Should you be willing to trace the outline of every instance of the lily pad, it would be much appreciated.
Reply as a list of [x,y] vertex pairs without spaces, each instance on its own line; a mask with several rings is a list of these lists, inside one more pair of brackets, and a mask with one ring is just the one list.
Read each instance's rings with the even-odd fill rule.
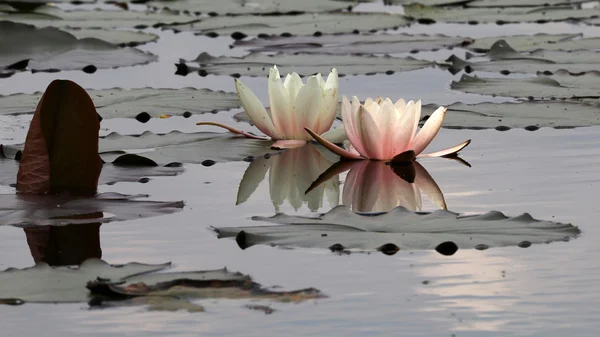
[[439,22],[462,23],[468,22],[473,23],[493,22],[500,23],[533,22],[543,23],[548,22],[571,20],[580,20],[592,18],[600,15],[600,8],[586,9],[567,7],[520,7],[498,8],[487,7],[479,8],[465,8],[453,7],[445,8],[425,6],[417,4],[404,6],[405,14],[422,22],[428,23]]
[[48,28],[38,29],[31,25],[4,21],[0,21],[0,45],[11,47],[0,50],[0,69],[4,72],[28,69],[37,71],[74,70],[83,70],[87,72],[93,72],[97,69],[112,68],[148,63],[156,60],[158,56],[132,48],[120,48],[110,43],[98,39],[90,38],[78,39],[72,35],[54,28]]
[[398,72],[415,70],[433,66],[437,63],[408,57],[403,58],[387,56],[335,55],[289,54],[280,53],[273,55],[268,55],[260,53],[251,53],[243,57],[214,57],[206,53],[202,53],[194,60],[189,61],[181,59],[178,65],[178,73],[183,74],[193,71],[197,71],[204,76],[208,74],[238,76],[267,76],[269,68],[276,64],[280,72],[285,73],[297,72],[300,76],[307,76],[316,73],[328,73],[333,67],[337,68],[340,75],[372,74],[381,73],[391,74]]
[[271,16],[221,16],[206,18],[199,21],[186,24],[177,24],[167,26],[176,30],[197,32],[198,34],[219,35],[231,35],[237,39],[247,36],[254,36],[262,34],[290,35],[303,35],[365,32],[407,26],[410,20],[401,15],[381,13],[323,13],[321,14],[281,15]]
[[[100,90],[86,90],[92,99],[99,115],[104,119],[119,118],[135,118],[140,121],[146,122],[149,118],[164,115],[168,115],[189,117],[193,114],[198,114],[221,111],[239,107],[240,104],[236,93],[191,88],[173,89],[154,89],[150,88],[130,89],[113,88]],[[0,96],[0,115],[16,115],[33,113],[43,93],[36,93],[32,94],[17,94],[5,96]]]
[[111,30],[88,28],[81,28],[77,29],[67,28],[62,28],[62,30],[67,32],[79,39],[88,38],[96,38],[118,46],[134,46],[158,40],[158,35],[139,31],[123,30]]
[[150,6],[161,8],[165,7],[174,10],[185,11],[198,14],[253,14],[287,13],[310,12],[323,12],[343,10],[351,7],[351,3],[337,0],[307,0],[303,1],[289,0],[254,0],[250,3],[242,1],[224,0],[220,1],[204,0],[168,0],[164,1],[151,1],[146,3]]
[[580,4],[589,1],[587,0],[475,0],[473,1],[469,1],[467,5],[469,7],[527,7],[550,6],[554,6],[569,5]]
[[391,5],[402,5],[417,4],[429,6],[445,6],[462,5],[473,0],[385,0],[386,4]]
[[546,75],[539,73],[537,77],[517,78],[498,78],[476,77],[467,75],[463,75],[459,81],[454,81],[450,84],[451,89],[471,93],[487,95],[511,97],[552,98],[600,98],[600,72],[587,72],[575,75],[571,74],[566,71],[558,71],[551,75]]
[[424,51],[468,45],[472,43],[473,39],[458,37],[453,37],[442,35],[411,35],[403,33],[401,34],[370,34],[306,36],[283,37],[273,36],[266,38],[255,38],[251,40],[236,41],[233,45],[248,48],[252,52],[269,52],[273,51],[289,53],[296,53],[335,54],[339,55],[352,54],[382,54],[412,52]]
[[490,60],[476,61],[465,61],[454,55],[447,60],[452,63],[449,69],[452,73],[456,73],[464,69],[468,72],[474,71],[501,72],[505,74],[510,73],[534,73],[547,71],[554,72],[560,70],[566,70],[575,73],[592,70],[600,70],[600,53],[593,51],[586,50],[566,51],[551,51],[539,49],[527,54],[518,52],[508,45],[506,41],[500,40],[495,43],[491,48],[487,56]]
[[145,298],[145,300],[137,300],[135,304],[150,304],[150,310],[170,310],[187,309],[191,311],[201,311],[201,306],[182,303],[164,302],[169,300],[202,298],[265,299],[284,302],[297,302],[325,297],[319,290],[312,288],[290,291],[269,291],[244,274],[231,272],[226,269],[188,272],[154,273],[170,267],[171,263],[153,264],[130,263],[123,265],[111,265],[99,259],[92,258],[85,261],[78,267],[51,267],[44,263],[39,263],[32,267],[23,269],[10,268],[0,273],[0,304],[22,304],[26,302],[41,303],[89,302],[91,306],[97,307],[108,301],[121,301],[131,298]]
[[592,49],[600,49],[600,38],[583,38],[581,34],[558,34],[554,35],[548,34],[537,34],[533,35],[500,36],[479,38],[465,48],[478,52],[488,52],[495,43],[500,40],[504,40],[514,49],[521,52],[530,52],[538,49],[551,50],[569,50]]
[[168,24],[186,23],[199,20],[196,16],[174,13],[170,11],[150,11],[144,12],[120,10],[113,10],[107,11],[101,10],[83,11],[85,10],[67,11],[51,6],[42,6],[31,12],[10,12],[0,13],[0,18],[4,20],[29,24],[39,27],[74,28],[99,28],[103,29],[126,28],[133,28],[142,29],[150,27],[157,27]]
[[104,223],[123,221],[152,217],[176,212],[181,210],[184,206],[183,201],[170,202],[137,200],[138,199],[148,197],[147,195],[125,195],[117,193],[104,193],[89,197],[75,197],[43,195],[8,194],[0,195],[1,206],[0,211],[0,224],[22,227],[33,226],[59,226],[73,224]]
[[339,206],[317,218],[309,218],[279,214],[272,217],[252,217],[256,221],[277,223],[277,226],[227,227],[214,228],[220,238],[235,238],[240,248],[245,249],[258,244],[305,248],[328,248],[334,251],[373,251],[378,250],[391,255],[400,250],[436,250],[445,255],[451,255],[459,249],[467,249],[511,246],[546,243],[577,237],[580,233],[579,229],[573,225],[533,219],[528,213],[515,217],[508,217],[501,213],[493,211],[485,214],[469,216],[463,216],[449,211],[441,210],[430,213],[413,213],[400,206],[389,212],[363,215],[354,213],[344,206]]

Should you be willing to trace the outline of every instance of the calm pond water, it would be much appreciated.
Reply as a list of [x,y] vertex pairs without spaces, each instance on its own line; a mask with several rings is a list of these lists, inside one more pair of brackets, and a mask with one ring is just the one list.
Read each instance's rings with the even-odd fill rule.
[[[286,289],[313,287],[321,290],[329,297],[297,304],[257,301],[277,310],[271,315],[242,308],[249,300],[198,300],[206,309],[205,313],[171,312],[151,312],[140,306],[90,310],[87,304],[0,306],[1,336],[77,335],[94,336],[512,336],[597,336],[600,329],[600,264],[598,191],[600,187],[600,126],[567,130],[541,129],[537,131],[513,130],[503,131],[442,130],[431,146],[432,150],[470,138],[473,142],[460,156],[471,164],[470,168],[450,160],[430,159],[420,161],[439,185],[449,209],[458,213],[477,214],[495,210],[513,216],[526,212],[536,218],[578,225],[583,235],[570,241],[520,247],[492,248],[484,251],[460,250],[452,256],[443,256],[433,251],[401,251],[391,257],[380,253],[341,255],[318,249],[285,249],[258,245],[242,251],[233,239],[218,239],[210,227],[246,226],[257,225],[252,216],[273,216],[276,211],[270,196],[269,178],[265,179],[247,201],[236,206],[237,191],[248,162],[219,163],[213,166],[185,165],[185,172],[175,177],[154,177],[147,183],[121,183],[100,187],[99,191],[150,195],[151,200],[186,200],[183,212],[139,220],[105,224],[100,227],[102,258],[109,263],[157,263],[172,261],[176,271],[223,268],[245,273],[264,286],[280,286]],[[233,80],[227,76],[175,76],[173,63],[180,58],[195,58],[200,51],[241,56],[244,50],[228,48],[230,38],[215,39],[156,31],[162,38],[140,48],[159,54],[160,61],[146,66],[99,71],[91,76],[82,72],[19,74],[0,81],[0,94],[41,91],[55,78],[73,79],[85,88],[136,87],[203,87],[234,91]],[[449,82],[460,77],[435,68],[392,75],[356,76],[341,78],[340,94],[421,98],[426,103],[505,101],[511,100],[450,92]],[[559,23],[550,25],[467,26],[441,25],[411,27],[400,31],[471,36],[545,32],[552,33],[583,32],[588,36],[600,36],[600,29]],[[131,134],[143,132],[200,131],[195,122],[201,120],[229,121],[236,110],[209,116],[152,120],[145,125],[132,120],[107,120],[102,122],[103,134],[113,131]],[[0,269],[29,267],[33,262],[23,229],[0,225]],[[3,143],[23,142],[29,119],[25,117],[3,117],[0,135]],[[266,102],[266,78],[243,78],[245,82]],[[288,214],[315,215],[305,203],[297,210],[286,200],[279,210]],[[328,212],[338,202],[324,199],[316,212]],[[437,207],[424,195],[423,211],[433,211]],[[11,187],[0,187],[2,194],[15,192]]]

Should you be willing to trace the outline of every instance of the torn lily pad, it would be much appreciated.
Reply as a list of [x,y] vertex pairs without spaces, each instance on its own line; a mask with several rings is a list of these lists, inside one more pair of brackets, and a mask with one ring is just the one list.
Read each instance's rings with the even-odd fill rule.
[[[130,89],[112,88],[114,89],[86,90],[92,99],[99,115],[104,119],[119,118],[135,118],[139,121],[145,122],[154,117],[165,115],[189,117],[193,114],[212,113],[239,107],[240,103],[235,93],[205,89],[184,88],[180,89],[156,89],[150,88]],[[32,94],[16,94],[4,96],[0,96],[0,115],[16,115],[33,113],[43,93],[36,93]]]
[[584,9],[568,7],[519,7],[497,8],[490,7],[474,8],[470,7],[466,8],[454,7],[445,8],[425,6],[418,4],[413,4],[404,6],[405,14],[422,22],[431,23],[437,22],[464,23],[468,22],[473,23],[493,22],[500,23],[535,22],[539,23],[570,20],[582,20],[591,18],[600,15],[600,8]]
[[156,60],[158,56],[132,48],[120,48],[110,43],[94,38],[79,39],[70,34],[51,27],[40,29],[30,25],[5,21],[0,21],[0,45],[11,47],[0,49],[0,71],[7,72],[29,69],[35,71],[82,70],[89,72],[94,72],[98,69],[114,68],[148,63]]
[[[98,307],[108,303],[112,306],[120,304],[129,305],[133,303],[122,300],[137,299],[133,304],[150,305],[149,310],[199,309],[184,300],[191,299],[262,299],[281,302],[297,302],[325,297],[319,290],[312,288],[289,291],[274,291],[266,289],[244,274],[231,272],[226,269],[186,272],[153,273],[170,267],[171,263],[155,264],[130,263],[123,265],[111,265],[99,259],[88,259],[77,267],[51,267],[44,263],[40,263],[30,268],[20,269],[11,268],[0,272],[0,303],[5,304],[42,303],[60,303],[89,302],[90,306]],[[185,303],[165,302],[177,298]]]
[[508,217],[501,213],[494,211],[479,215],[461,216],[450,211],[440,210],[430,213],[413,213],[400,206],[387,213],[365,214],[357,214],[343,206],[339,206],[317,218],[310,218],[280,214],[270,217],[253,217],[252,220],[279,224],[275,226],[230,227],[215,228],[219,238],[235,238],[240,248],[245,249],[258,244],[297,248],[321,248],[336,251],[380,251],[391,256],[401,250],[435,250],[444,255],[452,255],[459,249],[482,249],[494,247],[521,246],[567,240],[578,236],[581,232],[575,225],[536,220],[526,213],[515,217]]
[[182,24],[171,25],[167,27],[180,31],[190,31],[211,36],[220,35],[230,35],[236,39],[248,36],[255,36],[264,34],[271,35],[302,35],[325,34],[361,32],[365,32],[395,28],[408,25],[409,21],[406,17],[400,15],[381,13],[322,13],[320,14],[282,15],[264,16],[221,16],[205,18],[197,22]]
[[150,6],[161,8],[165,7],[173,10],[184,11],[197,14],[217,14],[221,15],[228,14],[244,15],[251,14],[293,13],[304,12],[324,12],[344,10],[351,7],[352,3],[348,2],[333,0],[307,0],[303,1],[289,0],[280,0],[276,1],[270,0],[254,0],[250,3],[239,1],[234,1],[228,0],[224,1],[200,0],[167,0],[165,1],[151,1],[146,3]]
[[14,194],[6,194],[0,195],[0,224],[20,227],[35,226],[59,226],[72,224],[105,223],[131,220],[157,216],[176,212],[181,210],[184,206],[183,201],[170,202],[138,200],[137,199],[149,197],[145,195],[125,195],[117,193],[102,193],[91,197],[75,197],[61,196]]
[[553,72],[560,70],[565,70],[576,73],[593,70],[600,70],[600,53],[588,50],[560,51],[536,50],[530,53],[521,53],[516,51],[503,40],[498,40],[491,48],[487,55],[488,60],[476,61],[465,61],[454,55],[447,60],[452,63],[448,70],[453,73],[457,73],[463,69],[468,72],[477,71],[496,72],[500,72],[504,74],[513,73],[522,73]]
[[263,76],[267,70],[276,64],[281,73],[288,73],[295,72],[302,76],[307,76],[317,73],[329,73],[332,67],[336,67],[340,75],[372,74],[381,73],[391,74],[395,72],[409,71],[436,66],[435,62],[420,60],[410,57],[403,58],[387,56],[334,55],[286,54],[280,53],[273,55],[268,55],[260,53],[251,53],[243,57],[229,57],[225,56],[215,57],[202,52],[196,59],[188,61],[182,59],[177,66],[179,74],[186,74],[192,71],[196,71],[203,76],[209,74],[238,76]]
[[454,90],[485,95],[512,97],[538,98],[542,99],[563,98],[572,98],[576,99],[585,98],[600,98],[600,72],[589,72],[573,75],[566,71],[558,71],[555,73],[547,76],[540,72],[537,77],[515,78],[499,78],[477,77],[467,75],[463,75],[459,81],[453,81],[449,87]]
[[247,48],[252,52],[275,52],[296,53],[333,54],[339,55],[350,54],[386,54],[425,51],[468,45],[472,43],[473,39],[458,37],[453,37],[442,35],[411,35],[404,33],[400,34],[356,34],[282,37],[275,36],[236,41],[233,46]]

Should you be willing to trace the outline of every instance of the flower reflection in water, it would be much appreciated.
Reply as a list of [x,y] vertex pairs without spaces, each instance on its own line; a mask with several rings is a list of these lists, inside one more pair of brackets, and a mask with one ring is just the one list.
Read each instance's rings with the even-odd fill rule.
[[339,205],[339,179],[333,176],[323,180],[320,184],[307,193],[305,193],[315,179],[339,158],[325,150],[321,151],[320,148],[311,144],[308,144],[302,147],[288,150],[280,154],[266,158],[262,157],[254,160],[249,166],[245,172],[239,187],[236,204],[245,203],[254,192],[269,171],[269,194],[276,212],[280,212],[280,208],[286,199],[295,210],[300,209],[305,202],[309,209],[315,213],[323,204],[323,198],[327,198],[330,208]]
[[438,185],[424,167],[419,162],[413,162],[401,165],[391,165],[378,161],[362,160],[364,161],[341,161],[333,165],[318,178],[306,192],[311,193],[313,189],[321,185],[322,181],[326,181],[349,170],[344,184],[342,200],[343,204],[356,212],[386,212],[401,205],[411,211],[422,210],[421,192],[428,196],[435,205],[442,209],[447,209],[443,194]]

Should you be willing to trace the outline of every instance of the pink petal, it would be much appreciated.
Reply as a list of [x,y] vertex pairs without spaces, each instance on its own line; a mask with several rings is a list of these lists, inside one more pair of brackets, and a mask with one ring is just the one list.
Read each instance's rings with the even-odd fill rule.
[[390,144],[392,149],[390,158],[389,159],[407,150],[408,150],[414,135],[417,115],[417,108],[413,101],[410,101],[407,105],[404,112],[401,116],[396,125],[396,129],[394,131],[393,144]]
[[344,158],[357,160],[358,159],[365,159],[360,156],[341,148],[334,144],[326,140],[311,130],[307,128],[304,129],[319,143],[332,152]]
[[414,138],[410,147],[417,155],[421,153],[431,142],[435,137],[440,129],[442,125],[445,115],[447,109],[443,107],[439,107],[428,119],[424,125]]
[[248,138],[254,139],[265,140],[271,140],[271,138],[266,136],[260,136],[249,133],[233,127],[223,124],[215,122],[199,122],[195,124],[198,125],[210,125],[220,127],[226,129],[231,132],[237,134],[242,135]]
[[396,115],[396,110],[392,102],[387,98],[382,102],[379,115],[376,121],[378,128],[381,134],[381,145],[384,158],[390,158],[394,156],[393,152],[392,154],[394,133],[398,131],[395,128],[397,118]]
[[296,100],[293,104],[293,108],[295,112],[297,129],[295,131],[293,135],[293,139],[305,139],[310,140],[310,136],[304,132],[304,128],[310,128],[320,132],[319,117],[323,103],[323,96],[316,76],[310,76],[307,81],[307,84],[300,89],[297,95]]
[[470,144],[471,140],[470,139],[466,141],[457,145],[443,150],[437,151],[432,153],[420,154],[417,156],[418,158],[429,157],[438,157],[454,155],[464,148]]
[[271,116],[276,130],[281,134],[282,138],[286,139],[296,131],[296,118],[289,98],[289,94],[281,80],[277,67],[275,67],[270,70],[268,82],[268,90],[270,105]]
[[351,104],[347,98],[343,95],[342,102],[342,115],[343,125],[346,132],[348,139],[352,145],[358,152],[364,156],[364,147],[362,146],[362,142],[357,132],[355,124],[357,121],[354,117],[354,107],[358,111],[360,104],[356,96],[353,97],[353,103]]
[[359,109],[358,118],[359,116],[359,127],[358,127],[361,139],[364,140],[362,144],[364,147],[368,158],[371,159],[384,160],[383,156],[381,135],[373,118],[369,112],[362,105]]
[[240,81],[236,79],[235,82],[237,94],[242,106],[255,126],[265,134],[275,139],[281,136],[277,131],[273,123],[270,113],[266,111],[263,105],[255,94],[245,85]]
[[305,145],[307,141],[303,140],[279,140],[272,144],[271,147],[273,149],[291,149],[301,147]]

